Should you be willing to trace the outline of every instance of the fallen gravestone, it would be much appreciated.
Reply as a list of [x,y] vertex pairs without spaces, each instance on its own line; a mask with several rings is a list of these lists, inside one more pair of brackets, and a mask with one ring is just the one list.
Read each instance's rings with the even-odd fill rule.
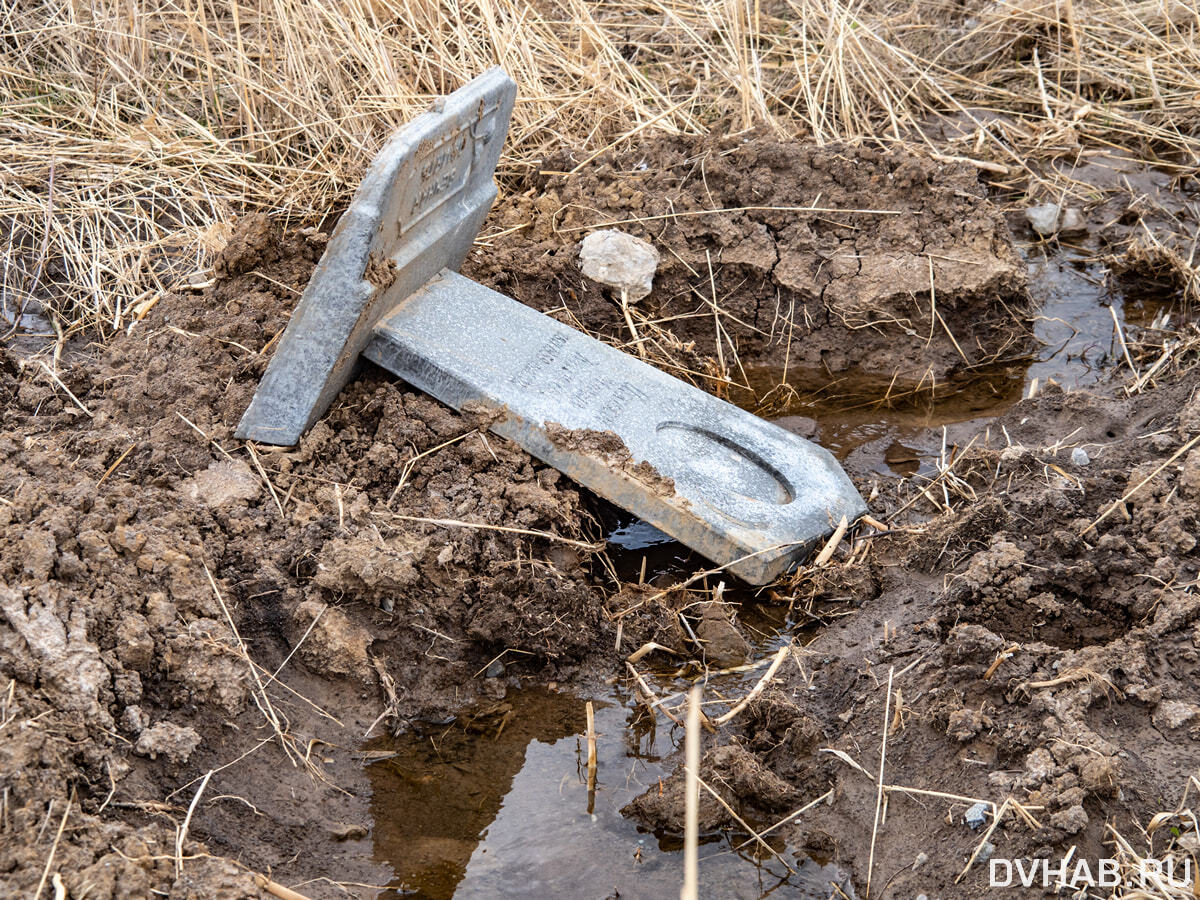
[[852,521],[867,508],[831,453],[456,273],[495,198],[494,173],[515,98],[515,83],[495,68],[444,99],[393,137],[374,161],[349,208],[342,217],[238,429],[239,438],[290,446],[324,413],[362,355],[458,410],[471,402],[497,411],[492,430],[751,583],[768,583],[812,550],[846,517]]

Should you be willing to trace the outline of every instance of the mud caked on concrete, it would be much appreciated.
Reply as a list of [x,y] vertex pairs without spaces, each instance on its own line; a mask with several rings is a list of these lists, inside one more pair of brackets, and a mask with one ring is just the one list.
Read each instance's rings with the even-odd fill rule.
[[363,356],[458,410],[471,404],[496,411],[490,428],[601,496],[631,512],[752,584],[767,583],[785,571],[831,532],[843,516],[852,520],[867,511],[863,501],[831,453],[457,273],[496,196],[494,174],[517,89],[504,72],[494,68],[444,99],[396,134],[373,162],[350,207],[342,217],[237,431],[240,438],[291,446],[324,413]]

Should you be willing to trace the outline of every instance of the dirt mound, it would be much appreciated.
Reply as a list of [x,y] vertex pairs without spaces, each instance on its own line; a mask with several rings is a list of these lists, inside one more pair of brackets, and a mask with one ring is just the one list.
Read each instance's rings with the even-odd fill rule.
[[[142,327],[94,358],[81,358],[61,376],[87,413],[31,363],[0,356],[4,405],[0,465],[0,585],[0,671],[13,681],[6,710],[16,734],[5,742],[7,809],[24,834],[70,808],[75,819],[57,850],[71,895],[82,895],[96,867],[113,866],[110,844],[150,838],[171,847],[170,827],[144,824],[144,804],[188,783],[192,773],[229,762],[231,748],[250,749],[228,736],[227,721],[251,735],[262,725],[263,681],[286,659],[317,677],[349,678],[368,688],[345,724],[363,730],[385,702],[388,722],[399,726],[413,714],[437,717],[485,686],[484,672],[536,670],[553,676],[612,631],[602,616],[603,598],[585,569],[590,552],[579,494],[560,475],[505,441],[485,436],[480,425],[374,371],[351,383],[329,415],[294,450],[250,450],[231,435],[325,241],[316,233],[285,234],[262,216],[244,219],[216,267],[219,276],[210,289],[164,297]],[[36,883],[47,846],[8,844],[7,891],[28,894]],[[123,848],[147,889],[187,891],[174,865],[142,865],[151,851]],[[311,708],[287,695],[268,716],[312,735]],[[323,740],[356,743],[327,721]],[[252,839],[242,860],[267,869]],[[249,769],[223,786],[237,794]],[[161,811],[179,821],[178,806]]]
[[[251,448],[231,436],[326,240],[252,216],[240,223],[207,288],[163,296],[143,322],[103,351],[80,350],[60,371],[72,400],[38,363],[0,354],[0,664],[1,892],[32,894],[51,855],[70,895],[256,896],[255,879],[213,852],[326,897],[392,877],[371,855],[368,792],[359,750],[367,733],[446,725],[471,700],[501,702],[509,687],[610,677],[622,654],[652,638],[686,657],[700,645],[733,664],[752,646],[743,620],[682,590],[614,583],[597,554],[589,497],[470,416],[457,414],[367,365],[296,449]],[[878,790],[879,746],[887,730],[888,817],[873,858],[892,895],[973,896],[987,892],[974,873],[962,886],[953,881],[982,837],[961,819],[975,798],[1022,803],[989,838],[1008,855],[1052,855],[1072,841],[1090,858],[1106,855],[1104,823],[1124,828],[1174,804],[1197,739],[1197,455],[1173,455],[1199,423],[1196,369],[1141,397],[1117,399],[1051,390],[1015,405],[982,441],[952,427],[946,436],[953,477],[863,482],[874,511],[896,531],[861,541],[827,568],[780,581],[765,595],[814,621],[814,639],[780,670],[780,681],[706,743],[706,779],[738,813],[761,825],[833,790],[828,800],[787,826],[792,841],[845,864],[865,882]],[[801,366],[832,377],[848,367],[914,384],[945,381],[1027,348],[1022,273],[1005,227],[970,169],[873,151],[788,145],[746,136],[725,140],[658,139],[568,176],[570,159],[551,160],[497,211],[466,272],[528,303],[621,344],[661,366],[726,396],[737,363]],[[588,228],[610,221],[657,244],[663,258],[653,294],[627,310],[579,274],[573,248]],[[683,787],[674,777],[632,807],[659,830],[676,831]],[[704,807],[708,828],[730,825],[716,800]],[[186,840],[175,841],[195,799]]]
[[[852,367],[896,379],[898,386],[944,381],[968,369],[1018,355],[1028,344],[1013,316],[1026,310],[1023,270],[1000,212],[990,204],[974,169],[923,160],[907,153],[774,142],[760,136],[713,140],[673,136],[650,141],[574,172],[576,160],[569,155],[548,160],[530,188],[503,205],[493,218],[500,235],[469,260],[463,271],[531,305],[623,344],[632,338],[618,302],[579,272],[577,246],[589,230],[608,224],[649,240],[662,256],[652,293],[633,310],[642,352],[671,370],[719,376],[718,357],[736,372],[735,355],[746,365],[793,365],[832,374]],[[714,315],[719,321],[724,347],[714,345]]]

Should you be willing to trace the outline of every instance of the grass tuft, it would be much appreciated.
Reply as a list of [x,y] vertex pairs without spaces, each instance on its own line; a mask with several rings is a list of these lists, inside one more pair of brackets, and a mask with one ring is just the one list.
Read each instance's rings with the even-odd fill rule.
[[1077,153],[1085,143],[1176,166],[1194,165],[1200,154],[1200,11],[1178,0],[1029,0],[910,3],[887,0],[683,0],[438,3],[433,0],[345,0],[336,4],[280,0],[10,0],[0,12],[0,337],[30,300],[51,314],[59,331],[105,335],[126,327],[179,278],[204,269],[237,213],[261,209],[292,220],[317,221],[349,198],[367,161],[396,127],[488,66],[502,64],[520,84],[520,96],[500,176],[511,185],[550,152],[568,145],[584,159],[649,128],[678,133],[735,132],[756,127],[819,141],[902,141],[937,146],[1001,171],[1035,173],[1036,161]]

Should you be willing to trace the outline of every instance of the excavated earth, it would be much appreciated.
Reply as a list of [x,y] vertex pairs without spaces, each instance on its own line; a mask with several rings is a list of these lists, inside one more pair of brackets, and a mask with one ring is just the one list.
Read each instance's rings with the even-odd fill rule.
[[[522,686],[586,686],[624,672],[623,655],[649,639],[688,653],[676,612],[692,595],[615,582],[600,556],[604,541],[593,499],[470,416],[458,414],[368,366],[296,448],[248,447],[232,434],[327,238],[313,229],[288,233],[260,215],[241,219],[206,288],[165,295],[129,335],[67,349],[57,385],[37,359],[0,354],[0,894],[81,897],[260,897],[260,874],[314,897],[374,896],[392,873],[371,855],[370,789],[360,750],[365,735],[406,732]],[[988,841],[1004,856],[1112,856],[1110,827],[1140,842],[1139,825],[1179,802],[1200,739],[1200,600],[1196,595],[1200,451],[1175,452],[1200,432],[1196,369],[1129,397],[1117,385],[1067,393],[1052,387],[1012,407],[956,458],[954,492],[921,495],[919,479],[854,477],[891,533],[844,545],[830,567],[773,585],[773,601],[806,607],[820,620],[765,694],[705,742],[704,776],[744,818],[768,822],[831,790],[830,798],[791,824],[790,844],[836,862],[879,897],[987,896],[985,865],[954,882],[983,836],[962,823],[968,801],[891,790],[882,826],[875,827],[882,736],[887,785],[1023,804],[1032,820],[1010,811]],[[618,345],[633,339],[619,303],[579,275],[575,248],[588,228],[609,223],[655,242],[663,258],[654,292],[635,307],[648,360],[735,400],[720,364],[870,374],[904,385],[945,384],[1032,351],[1031,304],[1008,227],[973,170],[894,153],[781,144],[760,138],[715,141],[655,140],[572,174],[566,157],[507,190],[463,272]],[[683,787],[678,774],[633,803],[628,813],[662,834],[681,832]],[[700,819],[708,831],[731,825],[728,812],[705,796]],[[716,615],[711,640],[739,643]],[[947,440],[964,449],[975,435],[960,426]],[[1134,496],[1096,524],[1092,521],[1137,486]]]

